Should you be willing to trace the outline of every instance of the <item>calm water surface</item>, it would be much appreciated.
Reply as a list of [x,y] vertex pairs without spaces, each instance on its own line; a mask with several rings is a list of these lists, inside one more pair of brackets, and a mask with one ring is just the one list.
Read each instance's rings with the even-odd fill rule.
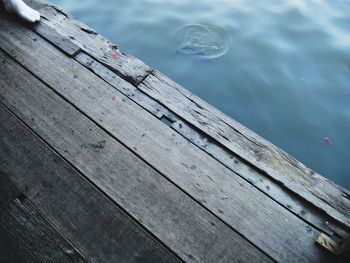
[[[83,21],[117,44],[124,53],[132,54],[171,77],[176,81],[238,121],[269,140],[324,176],[349,189],[350,183],[350,0],[344,0],[191,0],[88,0],[84,1],[54,0],[53,2],[70,11],[74,16]],[[208,24],[223,28],[230,36],[230,45],[228,51],[220,57],[206,59],[201,53],[179,52],[179,47],[175,37],[177,32],[187,24]]]

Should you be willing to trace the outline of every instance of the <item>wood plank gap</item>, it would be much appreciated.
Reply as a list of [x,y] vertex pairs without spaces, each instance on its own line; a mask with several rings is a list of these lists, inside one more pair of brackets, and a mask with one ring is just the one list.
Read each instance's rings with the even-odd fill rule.
[[[139,85],[143,84],[144,80],[148,78],[150,75],[154,74],[154,69],[153,69],[141,79],[139,83],[132,84],[134,85],[134,86],[138,88]],[[148,95],[143,92],[143,95],[144,93],[147,97]]]

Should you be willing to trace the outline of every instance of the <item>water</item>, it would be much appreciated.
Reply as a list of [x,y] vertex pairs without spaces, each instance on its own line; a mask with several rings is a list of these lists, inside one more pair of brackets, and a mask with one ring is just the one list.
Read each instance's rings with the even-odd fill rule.
[[[70,11],[73,15],[116,43],[123,52],[132,54],[161,71],[222,111],[280,147],[316,171],[350,190],[350,2],[346,0],[266,0],[262,1],[250,0],[127,0],[91,0],[83,1],[54,0],[53,2]],[[230,42],[225,46],[215,37],[207,42],[202,38],[203,30],[196,45],[180,42],[177,33],[187,25],[211,25],[227,33]],[[217,47],[220,52],[200,50],[202,44]]]

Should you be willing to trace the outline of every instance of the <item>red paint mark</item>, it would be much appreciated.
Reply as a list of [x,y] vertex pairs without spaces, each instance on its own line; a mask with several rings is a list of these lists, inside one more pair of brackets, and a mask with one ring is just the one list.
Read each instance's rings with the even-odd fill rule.
[[115,101],[116,100],[116,96],[113,96],[112,99],[112,101]]
[[112,53],[112,59],[115,60],[120,56],[116,53]]
[[331,139],[329,137],[325,137],[324,140],[325,144],[332,145],[333,143]]

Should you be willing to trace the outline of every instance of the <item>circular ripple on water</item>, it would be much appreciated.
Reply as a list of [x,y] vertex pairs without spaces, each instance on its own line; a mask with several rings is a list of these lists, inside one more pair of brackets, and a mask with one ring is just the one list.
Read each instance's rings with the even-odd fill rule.
[[178,48],[178,52],[189,55],[199,56],[200,57],[210,59],[219,57],[225,54],[228,50],[230,46],[230,38],[227,32],[222,28],[218,26],[205,24],[191,24],[183,27],[177,32],[175,37],[177,42]]

